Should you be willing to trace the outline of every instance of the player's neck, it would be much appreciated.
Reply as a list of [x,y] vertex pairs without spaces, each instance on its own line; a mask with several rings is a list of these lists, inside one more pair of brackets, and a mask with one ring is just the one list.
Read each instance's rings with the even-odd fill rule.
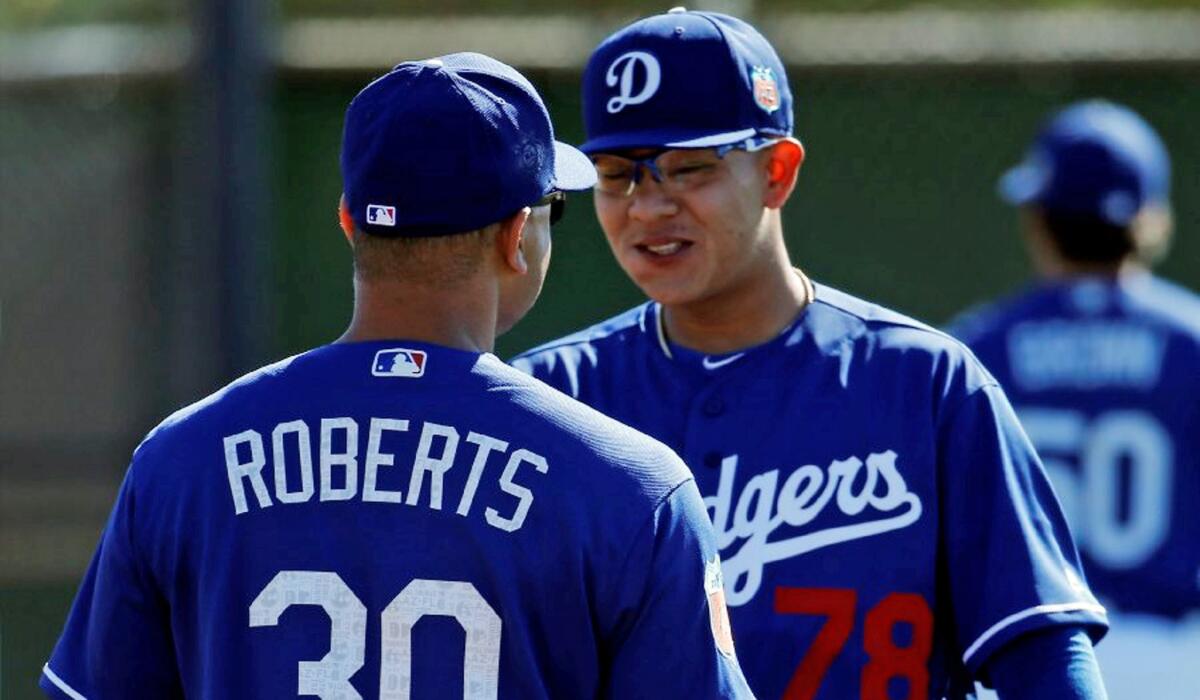
[[489,352],[493,350],[496,336],[497,312],[496,289],[482,281],[468,284],[470,288],[457,287],[451,290],[390,282],[366,282],[356,278],[354,312],[349,328],[336,342],[355,342],[391,339],[414,340],[474,352]]
[[1038,262],[1038,271],[1044,279],[1057,282],[1086,277],[1102,277],[1115,278],[1147,271],[1146,267],[1131,257],[1119,262],[1083,262],[1067,260],[1061,257],[1056,257]]
[[664,307],[664,328],[670,341],[691,349],[710,354],[723,354],[759,345],[774,338],[789,325],[810,301],[809,282],[784,259],[782,263],[773,265],[766,274],[750,276],[748,282],[717,296],[690,303]]

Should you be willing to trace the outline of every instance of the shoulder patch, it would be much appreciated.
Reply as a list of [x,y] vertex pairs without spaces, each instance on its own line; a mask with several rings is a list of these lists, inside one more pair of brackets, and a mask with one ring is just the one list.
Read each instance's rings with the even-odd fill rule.
[[723,581],[723,577],[719,555],[714,554],[713,558],[705,564],[705,591],[707,596],[710,616],[710,624],[716,646],[722,655],[732,658],[735,654],[734,644],[728,611],[725,600]]

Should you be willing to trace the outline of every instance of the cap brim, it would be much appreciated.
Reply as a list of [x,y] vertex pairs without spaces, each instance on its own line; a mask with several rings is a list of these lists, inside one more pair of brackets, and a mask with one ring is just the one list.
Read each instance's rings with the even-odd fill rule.
[[582,152],[574,147],[564,143],[555,141],[555,187],[560,190],[569,191],[580,191],[592,188],[597,183],[597,177],[595,169],[589,158]]
[[638,148],[709,148],[735,144],[760,134],[756,129],[750,128],[733,131],[723,132],[695,131],[683,131],[675,129],[663,129],[612,134],[589,140],[580,147],[583,152],[589,154]]
[[999,196],[1005,201],[1013,205],[1025,205],[1034,202],[1040,198],[1043,193],[1047,179],[1044,169],[1030,163],[1026,162],[1012,168],[1002,175],[997,185]]

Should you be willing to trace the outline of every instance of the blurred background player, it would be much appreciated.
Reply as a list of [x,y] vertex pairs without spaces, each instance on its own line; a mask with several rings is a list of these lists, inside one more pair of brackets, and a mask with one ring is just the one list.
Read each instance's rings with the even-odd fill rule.
[[1048,120],[1023,161],[1000,180],[1000,192],[1006,201],[1021,207],[1021,229],[1039,282],[1018,294],[972,312],[954,328],[1004,386],[1049,471],[1081,551],[1089,584],[1113,614],[1112,631],[1097,651],[1108,688],[1114,698],[1200,698],[1200,520],[1194,514],[1200,488],[1200,297],[1151,274],[1147,268],[1165,250],[1171,226],[1168,153],[1155,131],[1132,110],[1103,100],[1073,104]]
[[490,353],[495,339],[526,313],[540,291],[550,252],[550,227],[561,212],[563,191],[590,188],[595,172],[582,154],[554,140],[549,115],[532,85],[513,69],[478,53],[403,64],[364,88],[347,109],[342,152],[343,224],[355,258],[355,307],[349,330],[338,341],[261,369],[167,419],[137,449],[103,538],[41,684],[57,698],[378,698],[751,697],[736,663],[722,597],[715,540],[687,468],[667,448],[512,370]]
[[1000,388],[960,343],[913,320],[812,281],[789,262],[779,212],[792,193],[805,150],[793,136],[792,95],[776,52],[756,30],[732,16],[679,9],[634,23],[606,39],[592,54],[584,74],[583,100],[588,152],[597,170],[596,213],[617,262],[651,300],[619,316],[517,357],[515,365],[675,448],[691,466],[717,530],[734,630],[749,684],[760,697],[835,700],[961,696],[975,677],[990,677],[1005,698],[1103,698],[1090,640],[1103,632],[1106,617],[1081,580],[1078,558],[1048,481]]

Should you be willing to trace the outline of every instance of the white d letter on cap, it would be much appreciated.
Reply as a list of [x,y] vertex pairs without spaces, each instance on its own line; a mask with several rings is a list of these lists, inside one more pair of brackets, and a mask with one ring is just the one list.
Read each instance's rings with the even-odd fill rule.
[[[606,110],[610,113],[618,113],[626,106],[644,103],[654,95],[660,84],[661,71],[657,59],[651,54],[640,51],[632,51],[619,56],[610,66],[606,76],[606,84],[610,87],[617,86],[619,80],[619,94],[608,101]],[[635,66],[640,63],[644,67],[646,75],[645,82],[635,95],[633,89]],[[620,69],[620,76],[616,73]]]

